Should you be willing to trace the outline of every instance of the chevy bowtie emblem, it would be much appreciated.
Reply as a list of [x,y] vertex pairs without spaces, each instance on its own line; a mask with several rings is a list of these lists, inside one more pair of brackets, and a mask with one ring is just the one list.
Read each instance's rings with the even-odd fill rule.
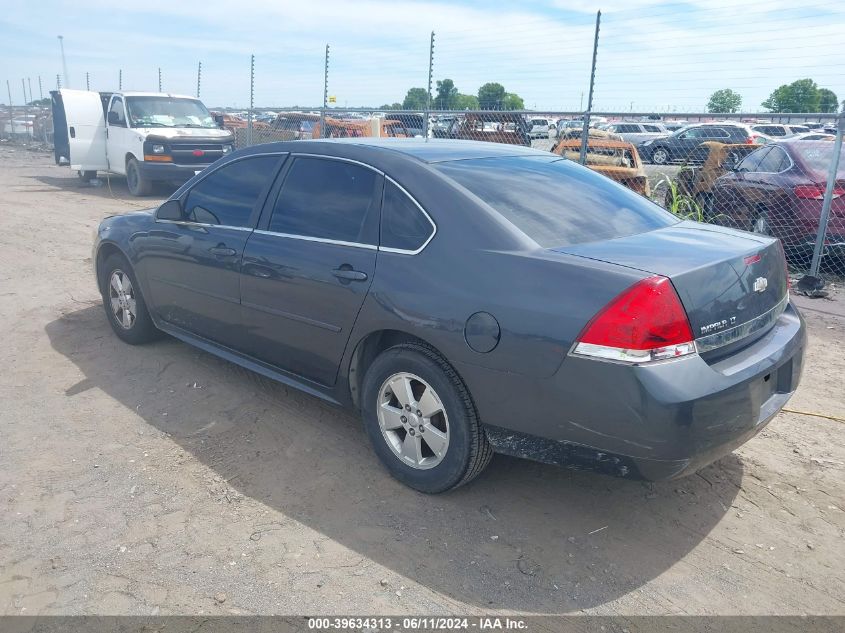
[[199,157],[204,155],[204,151],[199,149],[197,149],[192,152],[194,156],[195,156]]
[[753,288],[755,292],[759,292],[761,293],[765,291],[768,285],[767,278],[763,277],[759,277],[754,281]]

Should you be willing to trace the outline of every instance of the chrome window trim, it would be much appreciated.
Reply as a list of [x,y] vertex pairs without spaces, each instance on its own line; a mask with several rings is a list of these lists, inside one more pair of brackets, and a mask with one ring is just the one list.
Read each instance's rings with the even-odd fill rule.
[[431,217],[420,204],[404,187],[389,176],[385,175],[385,179],[389,181],[394,185],[405,195],[411,200],[431,225],[432,229],[430,234],[420,247],[414,250],[396,248],[379,246],[380,251],[397,254],[416,255],[424,250],[437,233],[437,226]]
[[696,348],[699,353],[705,353],[742,339],[769,326],[774,324],[785,310],[789,302],[789,291],[773,308],[751,320],[727,330],[715,333],[695,340]]
[[220,228],[239,231],[253,232],[252,227],[244,227],[229,225],[213,224],[196,222],[179,220],[159,219],[155,219],[156,224],[157,223],[178,225],[181,226],[203,228]]
[[325,238],[284,233],[265,230],[255,230],[254,234],[280,237],[305,241],[323,243],[341,246],[360,248],[368,250],[379,250],[376,245],[367,244],[354,242],[350,242]]

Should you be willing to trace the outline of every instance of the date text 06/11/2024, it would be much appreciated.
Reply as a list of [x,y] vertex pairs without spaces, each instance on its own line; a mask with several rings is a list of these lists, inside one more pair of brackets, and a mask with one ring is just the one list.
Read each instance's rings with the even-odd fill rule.
[[527,630],[527,622],[522,618],[499,617],[405,617],[401,618],[381,617],[316,617],[308,619],[308,628],[315,630],[350,630],[355,629],[412,631],[420,630]]

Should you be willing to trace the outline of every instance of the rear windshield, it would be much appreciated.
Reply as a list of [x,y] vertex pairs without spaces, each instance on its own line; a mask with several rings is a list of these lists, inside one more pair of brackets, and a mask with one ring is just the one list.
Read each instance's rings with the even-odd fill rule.
[[643,197],[601,175],[570,161],[554,157],[526,157],[522,156],[462,160],[435,164],[436,168],[480,198],[541,246],[547,248],[617,238],[645,232],[677,223],[678,219]]
[[[792,149],[799,154],[808,169],[819,174],[826,174],[830,169],[835,143],[828,141],[823,142],[800,144],[793,144]],[[837,172],[837,178],[841,177],[845,172],[845,145],[840,149],[840,159]]]

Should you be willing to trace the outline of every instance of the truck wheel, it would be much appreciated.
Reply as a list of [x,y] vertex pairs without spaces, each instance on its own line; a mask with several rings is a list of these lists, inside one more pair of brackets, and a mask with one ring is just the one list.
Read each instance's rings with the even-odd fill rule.
[[365,429],[377,455],[392,476],[412,488],[430,494],[447,491],[470,481],[483,471],[492,457],[492,449],[479,422],[474,405],[465,385],[450,365],[432,349],[422,345],[407,343],[388,349],[375,359],[365,375],[362,392],[362,412]]
[[127,164],[126,175],[128,188],[131,195],[139,197],[149,195],[152,189],[150,181],[144,178],[140,169],[138,162],[135,158],[130,158]]

